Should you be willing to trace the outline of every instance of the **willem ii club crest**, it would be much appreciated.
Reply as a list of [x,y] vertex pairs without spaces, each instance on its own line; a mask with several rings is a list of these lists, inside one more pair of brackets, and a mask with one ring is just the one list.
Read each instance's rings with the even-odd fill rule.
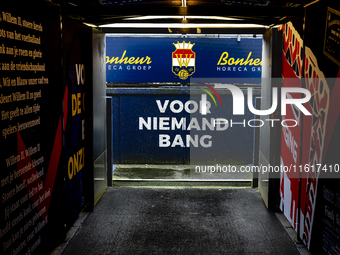
[[176,75],[180,77],[178,78],[185,80],[195,72],[195,52],[192,51],[192,47],[196,44],[186,43],[184,40],[182,43],[178,42],[177,43],[173,43],[176,48],[176,51],[172,52],[172,72]]

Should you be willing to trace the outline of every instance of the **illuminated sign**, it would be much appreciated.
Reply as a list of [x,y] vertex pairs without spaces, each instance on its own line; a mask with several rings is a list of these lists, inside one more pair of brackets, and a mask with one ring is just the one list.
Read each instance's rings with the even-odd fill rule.
[[242,83],[242,78],[247,78],[248,83],[250,78],[260,78],[262,69],[262,39],[252,38],[244,38],[239,42],[234,38],[190,38],[190,40],[181,38],[127,37],[112,37],[108,36],[106,39],[106,68],[107,82],[128,83],[149,83],[160,82],[183,83],[190,83],[190,78],[241,78],[240,83]]

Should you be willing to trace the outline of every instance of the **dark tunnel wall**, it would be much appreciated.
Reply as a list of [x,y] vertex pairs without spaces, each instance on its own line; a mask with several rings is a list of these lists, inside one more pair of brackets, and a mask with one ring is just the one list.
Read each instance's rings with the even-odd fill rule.
[[[307,115],[293,107],[289,107],[284,118],[295,119],[298,123],[297,127],[282,128],[280,132],[280,142],[276,137],[271,137],[260,154],[260,164],[262,158],[267,159],[267,164],[296,167],[297,172],[281,172],[279,180],[279,187],[275,184],[271,190],[269,185],[279,178],[268,178],[269,190],[265,193],[264,200],[274,197],[270,206],[275,209],[280,208],[293,227],[304,244],[315,254],[339,254],[340,227],[339,220],[340,211],[339,168],[339,150],[337,149],[339,142],[340,105],[338,100],[340,95],[339,83],[340,65],[339,58],[340,30],[339,26],[340,12],[340,6],[332,1],[321,1],[305,7],[305,19],[295,19],[285,24],[278,29],[282,36],[282,46],[281,50],[282,62],[282,68],[280,72],[283,87],[298,87],[309,90],[312,98],[304,105],[311,115]],[[262,133],[261,142],[267,139],[269,135]],[[280,58],[273,58],[269,65],[278,62]],[[268,149],[276,152],[268,155]],[[276,160],[279,153],[280,163]],[[299,95],[290,95],[299,99]],[[265,66],[262,71],[265,73]],[[270,162],[278,162],[274,164]]]
[[[93,102],[101,102],[97,94],[93,93],[93,81],[92,48],[100,48],[101,55],[96,51],[97,57],[102,56],[98,61],[104,62],[104,48],[92,43],[92,29],[79,22],[65,16],[61,16],[60,7],[46,2],[26,3],[20,5],[0,3],[0,55],[1,59],[0,74],[0,129],[1,133],[0,140],[0,193],[1,197],[0,216],[0,254],[47,254],[64,236],[69,227],[73,224],[79,213],[86,206],[92,207],[94,203],[93,150],[94,145],[100,144],[101,155],[105,150],[105,134],[101,129],[93,131],[93,115],[97,112],[92,110]],[[97,89],[105,96],[105,83],[96,84]],[[98,75],[105,77],[104,63],[102,70]],[[101,125],[105,127],[105,119]],[[104,164],[100,169],[106,169]]]

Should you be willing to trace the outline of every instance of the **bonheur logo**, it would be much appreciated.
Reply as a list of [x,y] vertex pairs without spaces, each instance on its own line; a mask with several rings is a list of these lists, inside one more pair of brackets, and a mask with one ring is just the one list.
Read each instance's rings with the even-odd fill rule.
[[192,47],[196,44],[191,44],[190,42],[186,43],[184,40],[182,43],[178,42],[177,43],[173,43],[176,48],[176,49],[172,54],[172,72],[176,75],[180,77],[178,78],[185,80],[195,72],[195,52],[193,52]]
[[[261,110],[255,108],[253,104],[253,93],[252,88],[247,88],[247,98],[240,88],[236,86],[228,84],[218,84],[213,87],[206,84],[204,88],[198,88],[206,93],[195,96],[201,99],[197,101],[191,99],[184,102],[180,100],[155,100],[155,105],[160,113],[160,117],[139,117],[139,130],[165,131],[159,137],[158,143],[160,147],[200,147],[207,148],[212,147],[214,130],[215,132],[227,131],[232,128],[262,127],[267,123],[270,127],[274,127],[275,123],[279,123],[284,127],[294,127],[298,125],[297,119],[273,119],[269,117],[278,107],[278,88],[272,88],[272,104],[270,108]],[[294,107],[307,116],[312,114],[302,105],[310,100],[311,94],[307,89],[290,87],[292,88],[281,88],[281,115],[286,115],[286,107]],[[227,108],[223,104],[220,96],[216,89],[230,90],[233,102],[231,116],[226,116]],[[249,119],[245,115],[249,113],[245,111],[245,101],[250,112],[256,115],[268,116],[269,119]],[[295,93],[305,95],[300,98],[294,98],[290,96]],[[214,106],[207,98],[207,94],[214,102]],[[190,131],[190,134],[183,134],[183,130]],[[166,116],[170,109],[172,117]],[[217,104],[214,94],[221,103]],[[239,116],[245,116],[241,121]],[[179,133],[174,135],[176,129]],[[179,117],[173,117],[175,113]],[[183,112],[190,113],[185,115]]]
[[262,62],[260,58],[255,58],[255,60],[252,56],[252,51],[250,51],[246,59],[242,58],[236,58],[233,56],[230,57],[228,52],[223,52],[221,55],[219,60],[217,64],[217,71],[236,71],[241,72],[245,71],[260,72],[262,71]]
[[126,49],[124,51],[121,56],[106,56],[106,63],[108,70],[115,70],[113,71],[120,70],[130,70],[135,71],[133,70],[141,71],[150,70],[151,68],[151,64],[152,62],[151,57],[147,56],[136,56],[134,55],[130,56]]

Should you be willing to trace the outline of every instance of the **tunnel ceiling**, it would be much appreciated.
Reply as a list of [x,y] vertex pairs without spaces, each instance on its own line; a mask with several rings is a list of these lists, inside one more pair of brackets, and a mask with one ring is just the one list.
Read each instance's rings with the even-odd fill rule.
[[[243,24],[243,29],[234,29],[247,32],[261,33],[265,31],[265,28],[250,28],[244,24],[253,24],[266,26],[268,27],[284,23],[288,20],[304,16],[304,7],[317,1],[308,0],[298,1],[285,1],[279,0],[275,1],[257,0],[238,1],[218,0],[196,0],[198,1],[184,0],[171,1],[163,0],[104,0],[75,0],[63,1],[55,0],[53,2],[61,5],[63,13],[82,20],[83,22],[93,24],[97,26],[113,23],[132,27],[122,29],[127,32],[134,32],[133,24],[177,24],[181,23],[192,24]],[[107,28],[101,28],[106,32],[119,32],[119,29]],[[167,30],[172,31],[170,26]]]

